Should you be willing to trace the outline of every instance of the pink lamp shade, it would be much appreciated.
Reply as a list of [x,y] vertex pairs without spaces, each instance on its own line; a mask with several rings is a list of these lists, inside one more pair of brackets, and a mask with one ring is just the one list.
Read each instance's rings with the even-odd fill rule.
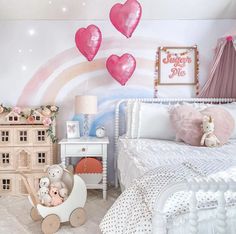
[[97,96],[87,95],[79,95],[75,97],[75,113],[78,114],[83,114],[87,115],[96,114],[97,112]]

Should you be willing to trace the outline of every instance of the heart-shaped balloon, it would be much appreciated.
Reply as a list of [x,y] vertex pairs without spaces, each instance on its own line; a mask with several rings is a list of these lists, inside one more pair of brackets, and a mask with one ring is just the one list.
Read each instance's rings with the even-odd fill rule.
[[99,28],[95,25],[90,25],[86,28],[81,28],[76,32],[75,37],[75,42],[77,47],[82,54],[86,57],[88,61],[92,61],[96,55],[100,47],[102,39],[102,34]]
[[124,35],[128,38],[131,37],[139,22],[142,14],[142,8],[139,2],[135,0],[128,0],[123,4],[118,3],[113,6],[110,11],[110,19],[115,28]]
[[124,86],[131,77],[135,70],[136,66],[136,62],[135,58],[131,55],[126,53],[120,57],[116,55],[112,55],[107,59],[106,64],[107,69],[113,78],[117,81],[123,86]]

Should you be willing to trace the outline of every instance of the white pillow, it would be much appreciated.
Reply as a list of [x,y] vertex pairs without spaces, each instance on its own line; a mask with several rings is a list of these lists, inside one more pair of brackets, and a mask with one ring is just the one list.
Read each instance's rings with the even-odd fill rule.
[[167,105],[157,104],[153,104],[141,103],[140,106],[139,116],[138,137],[143,138],[149,138],[167,140],[174,140],[175,138],[175,132],[172,126],[170,119],[169,110],[169,106]]
[[132,117],[133,101],[129,101],[127,102],[126,115],[126,136],[127,138],[131,138],[131,133]]
[[175,140],[175,133],[170,121],[169,110],[170,106],[162,104],[154,104],[142,103],[138,101],[129,101],[127,104],[127,117],[126,119],[127,123],[126,138],[148,138],[168,140]]
[[139,117],[139,115],[140,101],[134,101],[130,100],[132,101],[128,101],[127,105],[126,118],[126,137],[129,138],[137,138],[138,136]]

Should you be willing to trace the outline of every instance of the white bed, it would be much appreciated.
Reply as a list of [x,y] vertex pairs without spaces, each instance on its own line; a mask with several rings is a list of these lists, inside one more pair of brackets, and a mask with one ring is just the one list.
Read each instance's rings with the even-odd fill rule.
[[[105,234],[129,234],[133,233],[156,234],[194,234],[198,233],[205,234],[221,233],[228,234],[236,234],[236,139],[232,139],[228,143],[221,147],[211,148],[190,146],[182,142],[163,140],[141,139],[128,139],[120,134],[125,132],[120,123],[120,108],[123,103],[127,103],[127,100],[123,100],[118,103],[116,110],[115,131],[116,157],[114,163],[116,178],[116,185],[118,185],[118,180],[124,192],[107,213],[100,225],[101,230]],[[174,104],[182,102],[199,103],[226,103],[235,102],[235,99],[140,99],[138,100],[147,103],[157,103]],[[175,215],[168,216],[171,210],[179,210]],[[233,201],[232,205],[227,199],[228,192],[230,194],[229,201]],[[226,173],[227,177],[223,177],[219,172]],[[227,178],[230,174],[233,169],[233,176]],[[214,206],[208,206],[209,201]],[[199,201],[204,201],[201,206]],[[228,179],[232,177],[233,181]]]
[[161,140],[147,139],[127,139],[124,137],[120,137],[118,142],[118,146],[119,150],[117,161],[118,165],[119,177],[120,184],[122,185],[122,190],[130,186],[133,180],[141,176],[145,173],[159,166],[175,164],[181,163],[187,160],[193,160],[200,161],[203,163],[208,163],[212,161],[222,161],[222,163],[229,161],[231,165],[236,165],[236,139],[230,140],[230,142],[224,146],[215,148],[197,147],[191,146],[181,142]]

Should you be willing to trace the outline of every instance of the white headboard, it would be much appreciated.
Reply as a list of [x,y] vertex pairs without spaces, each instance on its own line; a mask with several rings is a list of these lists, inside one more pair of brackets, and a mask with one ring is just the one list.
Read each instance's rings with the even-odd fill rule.
[[227,103],[236,102],[236,98],[139,98],[135,99],[123,99],[119,101],[116,105],[115,112],[115,132],[114,136],[115,148],[114,161],[115,181],[115,185],[117,188],[118,184],[118,175],[117,166],[118,146],[118,142],[120,134],[120,109],[121,105],[125,104],[126,105],[128,101],[136,101],[134,100],[140,101],[146,103],[155,103],[174,104],[186,102],[191,103],[195,103],[222,104]]

